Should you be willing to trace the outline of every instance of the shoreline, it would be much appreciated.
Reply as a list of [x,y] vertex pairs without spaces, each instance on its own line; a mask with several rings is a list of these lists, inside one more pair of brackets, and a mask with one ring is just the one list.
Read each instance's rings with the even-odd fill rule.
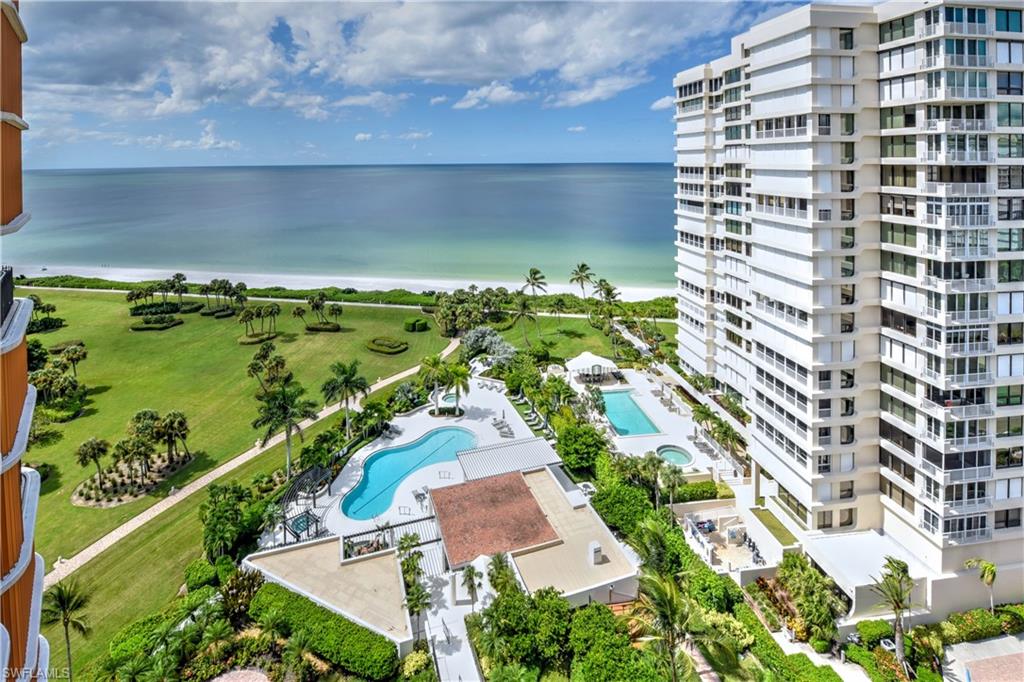
[[[403,289],[417,293],[425,291],[449,291],[475,284],[481,287],[505,287],[511,290],[522,288],[522,283],[503,280],[487,280],[353,276],[345,276],[314,274],[291,274],[228,272],[188,269],[136,268],[57,265],[48,266],[36,265],[13,264],[14,274],[35,277],[66,275],[100,278],[124,282],[134,282],[167,278],[177,272],[184,273],[190,282],[207,282],[213,279],[226,278],[232,281],[244,281],[248,286],[262,288],[279,286],[291,289],[315,289],[328,287],[353,288],[361,291]],[[623,301],[643,301],[662,296],[674,296],[673,287],[617,286]],[[548,282],[548,294],[580,293],[579,286],[566,282]]]

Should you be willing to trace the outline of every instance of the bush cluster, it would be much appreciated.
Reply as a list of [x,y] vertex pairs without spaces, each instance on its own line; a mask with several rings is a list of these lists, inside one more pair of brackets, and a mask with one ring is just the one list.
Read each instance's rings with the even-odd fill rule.
[[309,332],[340,332],[341,328],[340,324],[333,322],[328,322],[319,321],[306,324],[305,330]]
[[891,639],[894,635],[894,631],[892,625],[888,622],[884,620],[867,620],[857,623],[856,629],[861,639],[861,645],[867,649],[872,650],[880,643],[882,639]]
[[426,331],[430,328],[427,320],[421,317],[413,317],[409,318],[406,318],[403,323],[403,327],[406,332],[421,332]]
[[186,567],[184,575],[185,579],[185,584],[189,592],[192,592],[208,585],[216,585],[218,577],[217,573],[217,569],[204,558],[200,558],[193,561]]
[[791,680],[795,682],[839,682],[842,678],[829,666],[817,666],[804,654],[786,655],[782,649],[765,627],[761,623],[751,608],[746,603],[739,603],[734,608],[733,614],[754,638],[754,642],[750,650],[764,666],[784,680]]
[[374,352],[383,354],[392,355],[401,353],[408,349],[409,345],[407,342],[387,336],[380,336],[369,340],[366,344],[367,349]]
[[705,500],[716,499],[718,495],[718,487],[715,482],[710,480],[684,484],[677,489],[674,493],[674,501],[678,503],[682,502],[701,501]]
[[219,305],[212,305],[214,306],[205,305],[199,310],[200,316],[211,316],[217,318],[222,317],[225,313],[229,316],[234,314],[234,310],[230,305],[224,304]]
[[26,334],[31,334],[51,331],[65,326],[65,319],[57,317],[40,317],[42,318],[31,319],[28,323],[26,329]]
[[178,325],[183,324],[183,320],[168,314],[169,315],[148,315],[143,317],[141,322],[134,323],[129,327],[133,331],[156,331],[168,329]]
[[129,315],[135,317],[142,317],[156,315],[170,315],[181,311],[181,306],[178,302],[172,301],[143,303],[132,306],[129,310]]
[[76,346],[86,346],[85,341],[78,339],[71,339],[61,342],[55,343],[47,348],[47,352],[51,355],[60,355],[68,348]]
[[293,631],[304,630],[310,636],[313,652],[335,665],[355,675],[373,680],[383,680],[391,678],[397,671],[398,659],[395,645],[386,638],[317,605],[313,602],[278,585],[267,583],[260,588],[249,607],[250,615],[257,620],[268,611],[277,609]]

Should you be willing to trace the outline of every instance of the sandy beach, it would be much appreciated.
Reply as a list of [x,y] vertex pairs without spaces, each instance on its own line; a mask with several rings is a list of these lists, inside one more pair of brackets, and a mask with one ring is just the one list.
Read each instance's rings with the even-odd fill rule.
[[[509,289],[522,288],[522,282],[502,281],[474,281],[454,279],[421,279],[302,274],[282,274],[270,273],[209,271],[184,269],[180,270],[50,265],[22,265],[14,264],[15,275],[23,274],[29,277],[52,276],[65,274],[129,282],[168,278],[176,272],[182,272],[192,282],[203,282],[219,278],[226,278],[234,282],[242,281],[251,287],[281,286],[292,289],[313,289],[332,286],[362,290],[386,290],[400,288],[415,292],[430,291],[450,291],[473,284],[483,287],[505,287]],[[675,292],[670,288],[624,286],[618,287],[623,301],[646,300],[660,296],[672,296]],[[547,293],[580,293],[579,286],[566,282],[549,281]]]

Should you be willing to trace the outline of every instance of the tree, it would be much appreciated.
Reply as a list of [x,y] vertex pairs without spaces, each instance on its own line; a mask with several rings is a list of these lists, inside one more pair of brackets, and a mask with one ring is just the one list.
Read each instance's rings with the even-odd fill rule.
[[362,426],[364,437],[368,431],[372,433],[381,431],[386,424],[393,417],[391,410],[383,400],[369,400],[364,404],[363,409],[358,418]]
[[368,396],[370,386],[368,380],[358,373],[359,361],[354,359],[350,363],[339,362],[332,363],[329,368],[331,375],[322,385],[321,391],[327,404],[340,400],[344,403],[346,414],[345,422],[347,439],[351,440],[351,422],[349,404],[350,399],[359,395]]
[[521,664],[517,663],[509,663],[505,664],[499,664],[492,668],[487,679],[491,682],[531,682],[536,679],[536,674]]
[[255,330],[252,323],[256,316],[256,314],[252,308],[245,308],[239,315],[238,322],[245,325],[247,335],[255,335]]
[[[538,268],[531,267],[525,278],[525,284],[524,289],[529,288],[536,302],[536,299],[538,290],[544,294],[547,290],[546,278]],[[535,318],[538,334],[539,339],[541,334],[539,319]]]
[[639,521],[628,537],[627,542],[636,552],[642,561],[643,566],[652,572],[661,575],[665,575],[671,572],[671,566],[672,558],[670,554],[668,535],[668,527],[663,517],[655,514],[649,514]]
[[478,591],[482,586],[482,573],[471,564],[469,564],[462,570],[462,585],[467,591],[471,599],[471,610],[475,612],[475,605],[478,595]]
[[77,367],[78,363],[84,361],[88,355],[86,348],[82,345],[75,345],[65,348],[59,356],[72,367],[73,375],[77,378]]
[[909,576],[909,568],[907,563],[892,556],[886,556],[881,577],[873,579],[872,589],[879,597],[878,605],[886,607],[894,613],[895,656],[902,667],[905,663],[903,614],[912,607],[911,599],[915,581]]
[[216,655],[234,638],[234,631],[229,622],[225,619],[218,619],[206,626],[203,630],[201,644],[201,648],[215,655]]
[[514,299],[511,314],[513,327],[516,323],[521,323],[525,342],[528,347],[531,345],[527,336],[526,327],[526,322],[536,320],[536,316],[533,313],[530,301],[524,295],[520,294]]
[[711,424],[716,420],[717,416],[710,406],[701,403],[693,407],[692,412],[692,418],[696,423],[706,430],[708,430],[710,424]]
[[417,581],[412,584],[407,591],[405,602],[405,606],[416,619],[416,639],[419,639],[421,614],[431,607],[431,596],[429,592],[421,583]]
[[440,396],[439,388],[446,370],[446,366],[442,357],[439,354],[427,356],[422,359],[420,364],[419,375],[421,380],[425,386],[432,385],[435,410],[435,414],[439,407],[438,403]]
[[568,468],[578,471],[586,471],[592,469],[599,454],[607,452],[608,446],[605,436],[589,423],[585,422],[565,426],[559,433],[554,447]]
[[471,372],[468,365],[461,363],[448,366],[444,376],[444,389],[454,391],[455,399],[455,406],[456,414],[458,414],[460,407],[460,399],[463,394],[467,394],[470,390],[470,384]]
[[570,283],[579,285],[581,289],[581,296],[585,301],[586,295],[585,285],[594,283],[593,273],[589,265],[584,262],[580,262],[573,270],[570,277]]
[[997,567],[995,563],[981,558],[975,557],[965,561],[964,566],[968,569],[978,569],[979,579],[988,589],[990,598],[990,612],[994,613],[994,583],[997,577]]
[[563,296],[556,296],[551,303],[551,310],[555,313],[557,324],[561,325],[561,314],[567,311],[567,304]]
[[654,452],[646,452],[638,464],[638,470],[645,484],[654,494],[656,510],[660,505],[660,489],[659,478],[662,470],[666,465],[665,461],[658,455]]
[[91,462],[95,465],[97,472],[97,477],[101,490],[104,482],[102,470],[100,466],[100,460],[107,455],[110,449],[109,441],[98,439],[94,437],[82,443],[78,448],[76,452],[76,459],[78,464],[83,467],[88,466]]
[[293,434],[297,435],[301,441],[303,437],[301,426],[303,420],[315,418],[317,415],[316,404],[311,400],[303,398],[306,390],[296,384],[282,384],[276,389],[259,397],[260,402],[259,415],[252,423],[253,428],[266,429],[260,445],[265,446],[277,431],[284,430],[286,449],[286,478],[291,479],[291,455],[292,451],[291,440]]
[[75,579],[66,579],[58,582],[44,594],[41,615],[42,623],[46,625],[60,625],[63,629],[67,658],[69,682],[73,680],[72,652],[69,632],[73,630],[82,637],[87,637],[92,630],[85,613],[91,598]]
[[307,674],[305,670],[309,665],[307,658],[312,652],[313,640],[306,630],[298,630],[292,634],[287,643],[285,649],[284,660],[287,666],[298,675],[298,680],[306,679]]
[[257,624],[267,638],[268,637],[273,647],[277,649],[277,643],[288,636],[289,632],[289,628],[288,621],[282,612],[279,608],[272,608],[263,612],[258,619]]
[[519,591],[519,585],[514,572],[509,562],[508,555],[502,551],[492,556],[488,565],[487,573],[489,585],[499,594],[509,591]]
[[674,505],[674,496],[680,488],[687,484],[687,479],[681,468],[674,466],[665,466],[661,473],[661,482],[668,491],[670,496],[670,505]]
[[339,319],[343,313],[343,309],[342,305],[334,303],[330,305],[327,311],[329,315],[334,321],[337,325]]
[[169,458],[177,455],[177,446],[179,442],[186,455],[191,455],[187,446],[187,439],[190,433],[190,427],[186,415],[179,411],[170,411],[160,421],[157,428],[157,432],[163,441],[167,445]]
[[308,326],[305,319],[306,309],[301,306],[296,306],[291,313],[293,317],[301,319],[302,323],[306,326]]
[[418,548],[420,544],[420,536],[416,533],[405,533],[399,539],[397,545],[398,555],[400,559],[402,574],[405,582],[408,586],[419,580],[423,573],[420,563],[423,556],[422,552]]

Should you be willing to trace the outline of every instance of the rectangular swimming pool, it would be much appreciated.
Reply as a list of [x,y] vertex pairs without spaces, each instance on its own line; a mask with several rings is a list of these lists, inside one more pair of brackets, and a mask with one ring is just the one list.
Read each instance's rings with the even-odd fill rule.
[[614,429],[619,436],[627,436],[648,435],[660,433],[660,431],[643,410],[633,399],[631,389],[625,390],[604,391],[605,413]]

